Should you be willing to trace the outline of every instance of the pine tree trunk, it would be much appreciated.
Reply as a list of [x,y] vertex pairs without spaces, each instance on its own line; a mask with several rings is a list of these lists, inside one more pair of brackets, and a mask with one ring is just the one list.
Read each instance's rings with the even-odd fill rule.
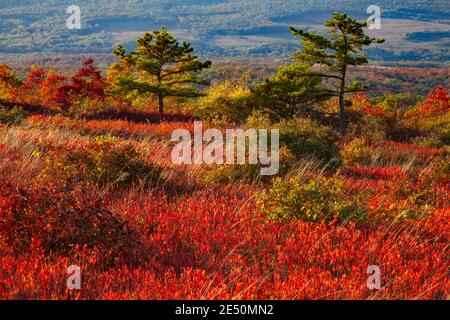
[[340,133],[343,137],[346,133],[346,125],[347,125],[346,121],[345,100],[345,83],[346,69],[345,67],[342,74],[342,78],[340,88],[339,97],[340,117]]
[[164,103],[163,99],[164,99],[162,94],[160,94],[158,95],[159,107],[159,112],[160,114],[164,114]]

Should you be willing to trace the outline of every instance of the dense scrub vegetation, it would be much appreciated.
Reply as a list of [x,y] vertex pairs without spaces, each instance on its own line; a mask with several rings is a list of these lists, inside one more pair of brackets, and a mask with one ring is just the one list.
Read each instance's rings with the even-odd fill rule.
[[[342,97],[313,95],[314,90],[331,90],[335,85],[321,77],[322,67],[293,60],[266,78],[252,78],[251,74],[217,77],[211,86],[194,95],[182,95],[186,87],[163,86],[150,76],[140,79],[124,58],[112,64],[105,75],[89,58],[73,73],[32,66],[24,78],[7,65],[0,65],[0,299],[446,299],[450,294],[448,267],[450,223],[450,101],[447,83],[438,84],[424,95],[409,90],[389,91],[363,92],[347,90]],[[276,176],[260,177],[258,165],[176,165],[171,161],[172,133],[176,128],[194,132],[193,120],[202,120],[205,128],[279,129],[280,135],[280,170]],[[200,79],[200,70],[176,62],[200,63],[190,52],[177,49],[172,72],[188,71],[186,81]],[[82,290],[68,290],[66,268],[78,264],[82,271]],[[366,285],[367,269],[371,264],[381,267],[382,290],[369,290]],[[346,132],[339,133],[343,101],[347,124]],[[149,90],[133,87],[117,91],[118,87],[135,82]],[[352,70],[343,82],[357,80]],[[160,110],[159,95],[164,95],[164,110]],[[152,69],[155,61],[147,59],[146,67]],[[409,81],[415,80],[412,74],[402,74]],[[423,71],[432,75],[441,71]]]

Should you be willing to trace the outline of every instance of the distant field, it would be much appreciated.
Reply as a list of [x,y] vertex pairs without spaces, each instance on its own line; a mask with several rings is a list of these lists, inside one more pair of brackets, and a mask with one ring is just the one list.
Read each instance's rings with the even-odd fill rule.
[[[450,32],[450,26],[447,24],[423,21],[417,21],[401,19],[382,19],[382,30],[373,30],[368,32],[371,36],[385,38],[386,42],[374,50],[369,53],[369,58],[383,58],[383,56],[389,60],[397,56],[401,58],[412,54],[416,55],[415,59],[410,60],[435,61],[441,61],[445,66],[449,66],[450,54],[449,48],[450,40],[448,35]],[[235,35],[218,36],[214,37],[214,44],[225,50],[237,50],[243,55],[251,55],[264,56],[264,50],[269,46],[275,46],[271,49],[282,46],[287,49],[284,55],[288,55],[299,48],[299,40],[293,37],[290,33],[289,28],[289,23],[283,25],[279,25],[242,32]],[[302,23],[300,19],[298,23],[291,23],[294,25],[303,27],[307,29],[321,32],[325,29],[319,24]],[[276,57],[280,57],[279,52],[274,51],[267,54]],[[416,40],[420,35],[420,41]],[[380,56],[380,47],[382,51]]]
[[[119,41],[131,49],[135,40],[141,33],[165,26],[181,40],[190,40],[200,55],[213,58],[224,57],[263,57],[288,58],[299,46],[298,40],[290,35],[289,25],[301,26],[314,30],[321,30],[321,26],[333,11],[345,12],[360,20],[368,18],[366,10],[372,2],[363,0],[336,0],[331,2],[323,0],[169,0],[165,1],[147,0],[114,1],[114,6],[108,0],[87,0],[80,4],[82,15],[82,30],[69,30],[65,27],[67,7],[73,3],[69,0],[52,1],[48,0],[36,1],[23,0],[0,2],[0,60],[13,59],[18,55],[42,54],[49,55],[60,54],[67,55],[83,53],[88,54],[109,54]],[[449,47],[450,13],[448,1],[442,0],[421,1],[417,0],[397,1],[380,0],[376,2],[382,8],[382,30],[373,31],[374,35],[385,37],[387,41],[383,46],[369,51],[370,60],[387,64],[404,62],[414,65],[448,66],[450,59]]]

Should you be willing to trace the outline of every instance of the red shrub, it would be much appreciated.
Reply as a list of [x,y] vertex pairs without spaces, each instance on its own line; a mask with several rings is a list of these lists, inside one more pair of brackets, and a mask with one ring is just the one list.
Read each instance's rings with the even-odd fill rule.
[[76,75],[72,77],[70,83],[62,85],[58,88],[57,95],[59,102],[63,104],[66,108],[71,105],[84,99],[87,99],[92,102],[102,102],[106,97],[107,80],[101,75],[101,71],[96,67],[95,68],[93,59],[88,59],[83,64],[81,68],[77,71]]
[[434,91],[430,92],[425,100],[419,108],[422,117],[425,116],[432,116],[438,114],[446,113],[450,111],[450,99],[448,89],[442,86],[438,86]]
[[[20,297],[24,298],[141,299],[307,299],[420,298],[445,298],[450,292],[448,275],[449,207],[434,211],[432,215],[422,220],[369,228],[359,228],[352,224],[341,225],[334,223],[309,223],[301,221],[292,221],[281,224],[268,222],[247,199],[253,194],[246,186],[203,191],[176,199],[170,199],[163,195],[112,195],[109,204],[116,216],[127,223],[135,231],[142,246],[131,264],[115,263],[114,267],[103,270],[99,264],[106,252],[95,249],[79,249],[70,260],[57,255],[44,260],[45,252],[39,249],[20,255],[20,259],[7,251],[0,256],[0,271],[4,276],[0,286],[0,297],[5,298]],[[71,294],[64,287],[66,278],[61,275],[70,264],[79,264],[83,270],[82,290]],[[380,265],[383,289],[379,291],[371,291],[366,288],[367,268],[371,264]],[[3,200],[2,212],[11,207],[11,202]],[[10,273],[13,264],[18,264],[14,274]]]
[[107,210],[102,200],[83,198],[82,195],[89,191],[80,187],[74,190],[69,190],[62,192],[53,188],[38,188],[34,187],[24,188],[17,187],[9,183],[3,183],[0,187],[0,218],[2,222],[0,229],[0,238],[2,242],[2,249],[11,248],[16,256],[27,252],[34,241],[48,254],[54,253],[64,255],[76,252],[76,246],[99,247],[103,252],[103,257],[107,261],[115,258],[127,243],[132,243],[132,234],[128,227]]

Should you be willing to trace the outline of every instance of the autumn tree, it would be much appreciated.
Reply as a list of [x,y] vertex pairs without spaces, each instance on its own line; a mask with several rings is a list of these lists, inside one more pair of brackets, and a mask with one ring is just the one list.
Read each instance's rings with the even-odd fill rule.
[[303,48],[295,54],[294,59],[301,62],[307,62],[313,64],[318,64],[322,66],[321,71],[311,73],[306,75],[322,77],[335,82],[334,95],[339,97],[340,129],[341,136],[346,133],[346,121],[345,98],[346,93],[365,90],[365,87],[360,83],[356,81],[347,85],[348,67],[351,66],[367,64],[368,62],[365,56],[362,52],[363,48],[369,46],[374,43],[382,43],[385,39],[377,39],[367,36],[363,31],[367,26],[367,22],[359,22],[346,14],[334,13],[332,18],[324,23],[327,28],[328,36],[324,36],[314,32],[306,32],[291,26],[291,30],[294,35],[301,37],[301,41]]
[[422,117],[439,115],[440,114],[444,114],[450,112],[450,101],[449,90],[445,87],[439,86],[429,93],[426,98],[422,103],[419,108],[419,113],[420,111]]
[[38,105],[42,105],[42,95],[40,91],[43,82],[47,76],[47,70],[41,67],[37,67],[36,65],[32,65],[30,71],[29,71],[25,80],[21,87],[20,101],[27,104]]
[[0,100],[4,100],[8,101],[12,100],[16,97],[17,91],[21,84],[21,80],[13,74],[12,69],[8,66],[0,63]]
[[50,109],[56,110],[60,110],[65,107],[60,99],[60,87],[66,84],[67,77],[59,74],[55,71],[51,69],[47,70],[45,79],[41,82],[39,90],[42,103],[42,105]]
[[44,107],[58,112],[62,107],[59,100],[59,93],[60,87],[66,84],[67,77],[58,74],[53,70],[32,65],[25,79],[19,88],[17,89],[18,95],[17,101],[24,104]]
[[87,108],[91,107],[90,104],[104,101],[106,95],[107,81],[102,75],[100,70],[94,65],[94,60],[90,58],[83,63],[81,68],[77,72],[70,80],[70,82],[63,85],[58,89],[58,93],[59,101],[67,107],[76,104],[87,104]]
[[181,44],[168,32],[165,27],[161,30],[156,30],[151,33],[146,33],[137,39],[136,43],[137,47],[136,51],[127,52],[120,43],[114,52],[121,60],[125,60],[133,67],[135,72],[132,76],[124,77],[119,78],[116,85],[115,92],[124,93],[135,91],[140,95],[153,94],[158,98],[159,106],[159,113],[164,114],[164,99],[167,97],[198,97],[203,95],[197,86],[206,85],[210,85],[207,81],[199,76],[199,72],[211,66],[211,61],[201,62],[198,57],[192,54],[193,49],[189,43],[185,42]]

